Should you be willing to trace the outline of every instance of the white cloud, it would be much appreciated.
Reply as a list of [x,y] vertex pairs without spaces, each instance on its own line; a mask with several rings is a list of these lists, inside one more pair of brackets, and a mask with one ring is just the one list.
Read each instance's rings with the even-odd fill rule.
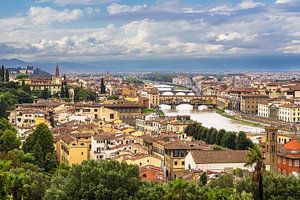
[[61,5],[66,5],[77,4],[86,5],[101,4],[110,3],[115,1],[117,0],[39,0],[35,2],[40,3],[51,2]]
[[255,7],[265,5],[259,2],[256,2],[252,0],[245,0],[243,1],[239,4],[239,7],[242,9],[248,9],[253,8]]
[[109,5],[107,8],[108,13],[112,14],[129,13],[137,12],[147,8],[147,5],[143,4],[145,5],[136,5],[130,6],[122,4],[112,3],[114,4]]
[[278,0],[274,3],[279,4],[286,4],[295,3],[298,1],[294,0]]
[[28,14],[29,18],[31,19],[34,24],[47,24],[55,21],[62,22],[76,20],[80,18],[83,14],[83,11],[79,9],[76,9],[72,10],[66,9],[62,11],[59,11],[49,7],[31,7]]

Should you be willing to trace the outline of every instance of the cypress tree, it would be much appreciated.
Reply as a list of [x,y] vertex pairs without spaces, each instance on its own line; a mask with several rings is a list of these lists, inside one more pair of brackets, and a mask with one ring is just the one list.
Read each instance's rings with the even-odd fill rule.
[[61,85],[61,89],[60,96],[61,98],[65,98],[65,91],[64,86],[64,82],[62,82]]
[[10,70],[6,69],[5,78],[5,82],[9,82],[9,71]]
[[1,78],[0,76],[1,80],[2,81],[4,82],[5,80],[5,70],[4,65],[2,65],[1,70]]
[[100,92],[100,94],[105,94],[106,92],[106,88],[104,82],[104,78],[101,78]]

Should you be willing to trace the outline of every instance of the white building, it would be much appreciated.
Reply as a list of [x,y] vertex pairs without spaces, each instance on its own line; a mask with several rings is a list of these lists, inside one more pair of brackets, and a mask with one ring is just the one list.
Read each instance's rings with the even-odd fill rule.
[[217,172],[222,172],[229,169],[234,169],[238,168],[243,169],[248,169],[246,170],[250,169],[244,166],[247,161],[247,152],[249,151],[231,150],[226,150],[218,151],[208,150],[206,151],[193,151],[189,152],[185,158],[185,169],[188,170],[199,170]]

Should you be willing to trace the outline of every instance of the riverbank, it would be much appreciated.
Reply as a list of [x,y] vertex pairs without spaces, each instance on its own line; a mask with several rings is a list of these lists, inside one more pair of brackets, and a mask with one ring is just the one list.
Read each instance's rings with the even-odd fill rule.
[[242,124],[251,126],[260,127],[264,127],[264,125],[258,122],[244,120],[239,118],[238,116],[234,116],[226,113],[224,110],[218,108],[214,111],[218,114],[229,119],[237,121]]

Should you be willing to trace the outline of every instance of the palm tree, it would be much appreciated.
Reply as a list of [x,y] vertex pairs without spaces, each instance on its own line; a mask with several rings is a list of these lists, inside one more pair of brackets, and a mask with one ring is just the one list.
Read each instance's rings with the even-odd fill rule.
[[185,180],[181,179],[176,179],[169,183],[169,185],[167,193],[165,196],[165,199],[168,200],[185,200],[190,199],[190,195],[191,195],[188,191],[189,185]]
[[253,181],[254,181],[258,182],[259,190],[259,199],[262,200],[263,200],[263,173],[265,169],[265,164],[264,166],[263,159],[264,159],[262,153],[261,153],[259,148],[258,145],[254,145],[251,149],[250,147],[249,150],[247,157],[248,157],[248,161],[246,162],[245,166],[249,167],[253,167],[254,164]]

